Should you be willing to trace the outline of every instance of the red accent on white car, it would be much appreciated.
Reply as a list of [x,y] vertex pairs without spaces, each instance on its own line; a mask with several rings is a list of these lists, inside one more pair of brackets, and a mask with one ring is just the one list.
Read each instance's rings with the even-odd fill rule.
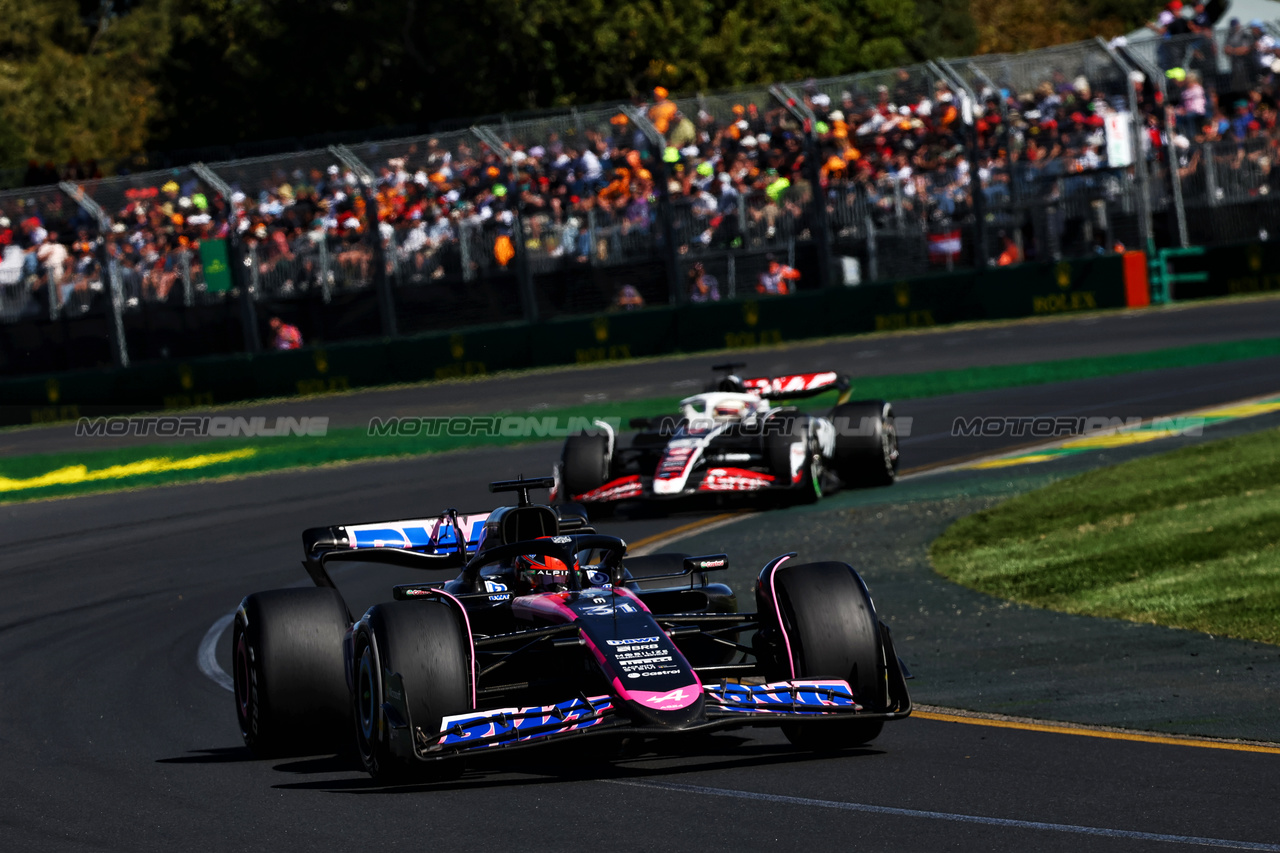
[[572,500],[576,502],[596,502],[621,500],[639,497],[644,493],[640,475],[631,475],[616,479],[584,494],[572,496]]
[[826,387],[834,387],[838,380],[838,373],[829,371],[825,372],[789,375],[774,377],[758,377],[742,380],[747,390],[767,395],[774,396],[803,391],[811,391]]
[[690,445],[675,447],[669,446],[664,452],[657,469],[655,477],[663,480],[680,478],[685,475],[687,467],[696,448]]
[[775,476],[745,469],[728,467],[716,467],[708,470],[706,475],[699,487],[699,491],[750,491],[768,488],[775,480]]

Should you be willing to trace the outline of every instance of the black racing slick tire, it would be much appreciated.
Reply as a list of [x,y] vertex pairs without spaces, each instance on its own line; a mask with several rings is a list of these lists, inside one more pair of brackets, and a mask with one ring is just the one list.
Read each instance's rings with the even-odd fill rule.
[[399,678],[409,735],[417,743],[438,733],[443,717],[472,711],[470,641],[456,608],[446,601],[431,600],[382,603],[371,608],[358,626],[353,645],[354,705],[353,712],[358,750],[364,769],[380,782],[392,784],[407,782],[440,781],[456,778],[463,770],[460,758],[421,761],[413,755],[412,744],[398,752],[392,749],[390,725],[384,705],[390,699],[402,699],[386,681],[393,675]]
[[575,435],[567,438],[563,450],[561,464],[561,483],[564,499],[571,500],[575,496],[585,494],[598,488],[608,481],[611,461],[609,455],[609,439],[607,435]]
[[343,640],[350,621],[345,603],[336,590],[324,588],[270,590],[246,596],[235,616],[232,634],[233,681],[237,714],[244,742],[254,753],[262,757],[330,753],[341,750],[349,738],[350,700],[344,668]]
[[[810,433],[806,417],[793,415],[780,417],[776,422],[779,427],[767,428],[763,438],[763,454],[776,481],[786,489],[782,501],[784,505],[817,503],[822,497],[824,472],[822,454]],[[799,471],[800,479],[797,483],[791,484],[791,448],[798,442],[805,446],[805,456]]]
[[847,487],[870,487],[891,485],[896,479],[899,465],[898,439],[893,408],[891,404],[882,400],[864,400],[846,403],[838,406],[833,410],[831,418],[836,430],[834,464],[837,473]]
[[[779,567],[774,580],[778,603],[797,678],[839,678],[849,682],[858,703],[870,712],[883,711],[888,705],[886,672],[876,613],[865,587],[851,566],[837,561]],[[783,724],[783,732],[794,745],[812,750],[833,750],[868,743],[880,734],[884,721],[854,719]],[[790,671],[779,675],[790,678]]]

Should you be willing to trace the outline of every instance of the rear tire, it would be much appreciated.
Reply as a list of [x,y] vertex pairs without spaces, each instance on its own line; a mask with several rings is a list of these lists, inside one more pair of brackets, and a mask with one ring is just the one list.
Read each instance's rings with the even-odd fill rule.
[[[838,561],[779,567],[775,579],[776,593],[795,667],[795,678],[837,678],[846,680],[853,689],[856,701],[868,711],[878,712],[887,708],[887,685],[876,615],[871,600],[853,568]],[[783,724],[783,732],[794,745],[811,750],[833,750],[868,743],[881,733],[883,720],[847,720]],[[790,672],[778,673],[781,678],[790,678]]]
[[443,717],[472,711],[470,683],[470,642],[453,606],[440,600],[386,602],[371,608],[354,640],[354,679],[353,712],[359,756],[366,772],[382,783],[444,781],[459,777],[463,768],[461,758],[426,761],[398,755],[391,750],[391,733],[382,706],[387,700],[383,679],[388,673],[400,675],[410,737],[416,739],[418,729],[428,736],[438,733]]
[[[784,505],[817,503],[823,495],[824,468],[821,454],[815,440],[811,437],[807,419],[803,416],[790,415],[779,418],[782,428],[768,431],[763,437],[763,451],[771,472],[784,489],[781,500]],[[800,468],[800,480],[793,485],[791,481],[791,449],[797,442],[805,446],[805,457]]]
[[575,435],[567,438],[563,449],[561,467],[561,482],[564,500],[572,500],[574,496],[585,494],[598,488],[608,482],[610,466],[608,435]]
[[870,487],[891,485],[896,479],[899,462],[898,440],[893,409],[890,403],[880,400],[863,400],[839,405],[832,411],[832,420],[836,428],[834,466],[842,481],[849,487]]
[[343,643],[349,623],[346,606],[338,592],[328,587],[261,591],[245,598],[235,618],[232,636],[233,677],[237,714],[244,742],[257,756],[266,757],[337,752],[342,748],[350,723],[350,701],[344,668]]

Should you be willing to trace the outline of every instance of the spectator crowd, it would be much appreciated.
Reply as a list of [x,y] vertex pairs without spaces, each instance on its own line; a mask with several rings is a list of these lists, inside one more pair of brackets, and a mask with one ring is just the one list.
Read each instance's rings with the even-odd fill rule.
[[[190,298],[201,291],[200,244],[234,236],[245,252],[252,285],[270,295],[368,285],[379,259],[398,284],[469,281],[511,267],[520,244],[539,273],[567,265],[606,266],[654,256],[672,240],[684,266],[688,299],[709,302],[732,295],[703,262],[715,253],[785,251],[790,241],[811,239],[819,204],[834,235],[908,231],[924,236],[929,261],[1007,264],[1051,255],[1051,248],[1024,240],[1026,211],[1079,192],[1089,201],[1114,196],[1130,177],[1115,164],[1109,118],[1129,113],[1131,94],[1139,104],[1139,156],[1170,168],[1194,190],[1209,164],[1241,173],[1240,194],[1268,193],[1277,152],[1275,84],[1280,71],[1277,43],[1263,23],[1231,21],[1226,31],[1213,32],[1213,9],[1172,0],[1153,24],[1152,59],[1165,81],[1138,72],[1085,75],[1079,63],[1045,61],[1046,72],[1014,81],[995,72],[969,80],[977,97],[919,67],[883,73],[873,85],[810,82],[799,87],[794,108],[758,97],[674,100],[660,87],[632,110],[600,112],[594,121],[564,115],[503,129],[501,152],[464,133],[363,147],[357,152],[374,172],[368,184],[343,164],[296,166],[287,159],[236,172],[228,199],[185,170],[119,191],[111,180],[85,187],[106,208],[112,224],[101,251],[95,223],[70,203],[53,209],[21,194],[0,202],[0,310],[6,313],[88,305],[101,289],[100,261],[106,258],[130,302]],[[795,269],[770,256],[747,291],[784,295],[806,284]],[[968,246],[959,229],[981,214],[996,228],[987,247]],[[629,283],[611,295],[614,309],[645,305],[646,293]],[[1091,249],[1112,252],[1118,241],[1104,231]],[[1117,49],[1145,51],[1137,42]]]

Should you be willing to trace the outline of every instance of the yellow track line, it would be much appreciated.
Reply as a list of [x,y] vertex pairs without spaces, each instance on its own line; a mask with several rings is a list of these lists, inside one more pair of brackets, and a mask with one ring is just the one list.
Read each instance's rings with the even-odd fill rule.
[[701,519],[628,543],[628,550],[632,551],[681,534],[690,533],[706,526],[717,523],[744,513],[729,512]]
[[1280,746],[1270,746],[1259,744],[1185,737],[1153,735],[1121,730],[1096,729],[1083,726],[1054,724],[937,712],[916,709],[911,715],[916,718],[945,722],[1029,731],[1158,744],[1280,755]]

